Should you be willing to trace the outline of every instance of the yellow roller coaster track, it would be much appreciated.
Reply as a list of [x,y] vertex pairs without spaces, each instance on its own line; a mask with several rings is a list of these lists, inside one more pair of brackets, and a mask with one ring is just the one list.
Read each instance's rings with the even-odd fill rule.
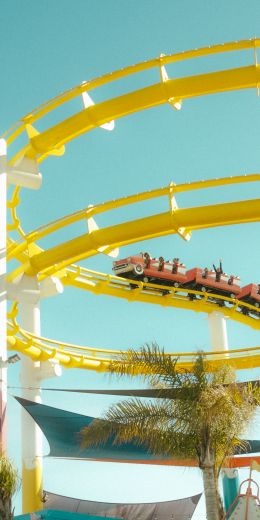
[[[123,350],[102,349],[89,347],[81,347],[76,345],[64,343],[31,334],[21,328],[16,320],[17,308],[15,304],[9,316],[10,320],[8,323],[8,345],[11,350],[17,350],[37,361],[45,361],[54,359],[67,368],[78,368],[99,371],[107,371],[109,367],[109,363]],[[214,368],[223,362],[223,358],[236,369],[254,368],[259,366],[260,358],[260,347],[236,349],[229,353],[220,351],[212,353],[209,352],[205,354],[210,367]],[[195,353],[189,352],[187,353],[170,353],[174,358],[178,358],[178,368],[189,370],[193,365]]]
[[[8,259],[20,264],[8,274],[8,281],[13,282],[22,273],[38,276],[39,281],[55,273],[64,284],[90,291],[96,294],[105,294],[127,299],[209,313],[220,307],[213,300],[214,295],[167,287],[168,295],[162,295],[162,287],[134,281],[138,288],[131,290],[131,281],[88,270],[72,264],[97,254],[104,248],[109,251],[117,247],[164,235],[177,233],[188,241],[192,231],[219,226],[260,221],[260,200],[256,199],[179,209],[175,197],[181,192],[248,182],[260,181],[260,173],[241,176],[200,181],[177,185],[173,183],[166,187],[133,195],[87,208],[48,224],[27,234],[23,231],[17,212],[20,197],[19,188],[15,188],[8,204],[11,214],[11,222],[8,226]],[[4,134],[11,151],[14,144],[15,151],[9,162],[10,167],[23,158],[32,159],[40,163],[50,155],[62,155],[65,150],[64,145],[81,134],[110,121],[144,109],[167,103],[175,107],[185,99],[204,95],[250,88],[258,89],[260,78],[260,68],[257,64],[256,51],[260,44],[260,39],[240,41],[164,56],[123,69],[83,83],[56,97],[28,114]],[[109,361],[116,355],[116,351],[67,345],[44,338],[38,338],[22,330],[17,323],[13,310],[9,330],[9,348],[20,350],[35,359],[43,360],[54,358],[66,366],[103,370],[107,369]],[[115,225],[85,233],[70,240],[43,250],[38,243],[42,238],[52,235],[52,240],[56,231],[80,221],[86,221],[101,213],[131,204],[163,196],[168,198],[168,208],[166,212],[131,221],[121,222]],[[85,92],[94,90],[111,82],[153,68],[158,69],[160,79],[158,83],[104,101],[79,111],[50,127],[46,127],[46,116]],[[247,50],[253,50],[253,64],[243,67],[172,79],[168,78],[165,66],[172,63],[225,52]],[[222,310],[226,316],[255,328],[260,329],[260,320],[258,309],[245,303],[216,295],[219,301],[224,300]],[[260,357],[259,347],[232,351],[226,359],[237,368],[259,367]],[[179,354],[181,367],[189,368],[192,354]],[[44,128],[40,133],[33,125],[39,121]],[[223,353],[214,354],[213,364],[223,357]],[[191,300],[192,293],[197,297]]]

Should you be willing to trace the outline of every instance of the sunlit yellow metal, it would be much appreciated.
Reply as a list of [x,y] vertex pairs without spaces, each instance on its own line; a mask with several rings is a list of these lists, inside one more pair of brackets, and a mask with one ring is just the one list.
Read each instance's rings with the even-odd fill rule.
[[139,111],[166,103],[171,98],[185,99],[220,92],[250,88],[256,88],[260,81],[260,66],[256,65],[245,67],[195,76],[170,80],[165,84],[159,83],[113,99],[97,104],[77,113],[73,116],[34,137],[30,139],[30,146],[24,150],[26,156],[32,158],[52,153],[53,150],[59,148],[69,141],[94,128],[110,121]]
[[[70,264],[97,254],[100,247],[107,246],[112,248],[171,233],[177,233],[188,239],[191,231],[217,226],[260,221],[260,205],[258,199],[190,208],[178,208],[174,197],[181,192],[245,182],[255,182],[260,180],[260,174],[209,180],[177,185],[173,183],[166,187],[126,197],[87,208],[46,225],[25,235],[17,213],[20,189],[16,188],[9,203],[12,221],[9,225],[10,230],[18,233],[22,239],[18,240],[8,237],[8,259],[15,259],[20,265],[9,274],[9,282],[24,272],[38,275],[39,280],[52,274],[58,275],[63,283],[99,294],[106,294],[127,299],[193,310],[197,312],[210,312],[218,307],[203,293],[196,293],[197,299],[191,302],[185,290],[179,291],[170,288],[169,295],[163,296],[153,284],[137,283],[138,288],[130,291],[129,281],[87,270]],[[28,143],[20,147],[10,159],[9,164],[13,164],[24,155],[41,162],[51,154],[58,155],[64,152],[63,145],[81,134],[110,121],[138,111],[165,103],[213,93],[258,87],[260,79],[260,68],[253,57],[256,48],[260,47],[260,39],[253,39],[178,53],[153,59],[80,84],[47,102],[27,115],[4,135],[9,145],[25,134]],[[38,243],[43,238],[71,224],[109,210],[161,196],[169,197],[169,208],[167,212],[101,229],[82,235],[44,251]],[[20,329],[18,323],[13,320],[9,335],[9,346],[22,351],[35,359],[47,359],[54,357],[65,366],[107,370],[108,357],[112,359],[116,352],[107,350],[99,353],[98,349],[91,349],[92,355],[80,347],[66,345],[35,337]],[[85,91],[90,91],[127,76],[141,73],[152,68],[157,68],[159,82],[102,102],[76,113],[51,127],[47,126],[44,118],[61,106],[78,97]],[[173,79],[169,79],[167,73],[162,76],[162,67],[172,63],[225,52],[246,50],[252,48],[252,65]],[[258,312],[251,306],[226,298],[226,306],[222,309],[226,316],[259,330],[260,320],[239,311],[240,306]],[[247,359],[247,350],[241,350],[235,358],[236,368],[259,366],[259,352],[257,347]],[[41,134],[35,126],[40,119],[43,130]],[[185,361],[186,368],[192,364],[192,359]],[[233,364],[233,352],[230,360]]]
[[28,274],[35,274],[43,271],[54,265],[58,266],[64,262],[72,263],[97,254],[98,249],[104,246],[118,247],[144,240],[169,234],[176,233],[180,227],[196,230],[214,227],[249,222],[256,222],[260,220],[260,199],[184,209],[177,209],[173,214],[171,211],[136,220],[97,230],[91,233],[87,233],[32,256],[30,259],[30,268],[26,270]]
[[35,468],[26,468],[23,462],[22,469],[22,481],[24,486],[22,499],[23,511],[38,511],[42,509],[42,477],[43,479],[42,470],[42,458],[40,457],[35,459]]
[[[247,182],[256,182],[260,180],[260,174],[249,175],[201,181],[177,185],[172,183],[166,187],[133,195],[94,206],[74,213],[31,232],[19,243],[13,242],[8,249],[8,259],[20,257],[27,250],[29,254],[30,262],[26,259],[24,270],[29,274],[47,271],[47,274],[54,273],[75,261],[95,255],[100,247],[105,246],[117,247],[158,236],[179,232],[180,227],[190,231],[216,226],[256,221],[260,221],[260,205],[258,199],[184,209],[178,208],[173,212],[171,205],[168,212],[109,227],[85,234],[67,242],[57,245],[46,251],[42,251],[36,242],[64,227],[98,214],[134,203],[163,196],[172,196],[172,191],[176,194],[188,191]],[[22,272],[23,266],[19,270],[9,275],[9,281]]]
[[[103,349],[92,347],[86,347],[64,343],[41,337],[36,336],[27,332],[20,328],[15,319],[8,323],[8,341],[9,349],[18,351],[29,356],[35,361],[46,361],[54,358],[62,365],[67,368],[79,368],[101,372],[108,371],[110,362],[113,361],[122,350]],[[225,362],[237,369],[258,367],[260,362],[260,347],[253,347],[251,348],[235,349],[229,352],[228,358],[226,351],[208,352],[205,354],[210,368],[214,368],[225,360]],[[178,370],[189,370],[192,366],[196,354],[191,352],[185,353],[176,353],[172,352],[171,356],[178,359]]]
[[[9,144],[21,134],[29,124],[31,125],[60,106],[79,96],[85,91],[89,91],[117,80],[128,76],[143,72],[152,68],[158,68],[158,78],[162,66],[176,62],[221,53],[252,49],[252,58],[253,66],[223,72],[222,76],[218,72],[216,77],[210,75],[202,75],[189,78],[182,78],[180,84],[170,84],[171,80],[158,84],[155,91],[148,90],[147,95],[140,90],[139,100],[141,107],[134,106],[133,94],[129,99],[129,107],[125,108],[126,98],[121,102],[121,96],[117,101],[113,100],[111,107],[106,106],[100,111],[92,111],[93,107],[87,108],[88,114],[92,113],[93,119],[89,129],[111,120],[111,114],[107,120],[107,111],[116,112],[118,116],[112,116],[112,120],[140,109],[166,102],[172,97],[182,98],[241,88],[258,88],[258,72],[253,53],[260,45],[260,39],[254,39],[228,43],[174,54],[166,56],[161,55],[157,58],[131,66],[125,68],[82,83],[48,101],[25,116],[21,121],[6,132],[4,136]],[[46,134],[41,142],[34,142],[34,146],[42,147],[45,142],[45,152],[39,155],[39,160],[44,159],[53,147],[57,149],[58,144],[50,144],[50,134]],[[74,127],[69,118],[61,130],[72,129],[71,138],[75,137],[79,130]],[[36,154],[31,142],[25,152]],[[57,128],[51,133],[55,141],[61,141],[57,136]],[[205,87],[201,87],[205,76]],[[165,87],[167,91],[165,97]],[[47,140],[48,145],[46,150]]]
[[[137,301],[147,303],[156,304],[165,307],[171,307],[180,308],[197,312],[211,313],[215,310],[219,311],[220,307],[212,299],[216,298],[226,306],[221,306],[221,311],[224,315],[233,320],[249,326],[260,331],[260,317],[257,318],[258,309],[247,303],[219,295],[186,289],[176,288],[167,286],[168,295],[162,294],[166,286],[149,283],[145,283],[135,280],[131,280],[120,278],[115,276],[97,272],[76,266],[71,266],[71,268],[66,270],[66,275],[61,278],[64,285],[68,285],[97,294],[103,294],[125,299],[129,301]],[[253,311],[256,313],[255,318],[245,313],[241,312],[241,308],[245,311]],[[191,301],[189,295],[193,295],[197,298]],[[137,289],[131,289],[131,284],[135,285]]]
[[[89,207],[83,209],[44,225],[25,236],[24,232],[21,233],[24,241],[17,245],[17,247],[26,249],[26,245],[30,243],[35,242],[56,231],[64,227],[93,216],[102,213],[121,207],[164,196],[170,197],[171,193],[177,194],[179,193],[216,187],[232,185],[240,183],[260,182],[260,173],[251,174],[214,179],[178,184],[172,183],[168,186],[132,195],[109,201]],[[17,222],[19,220],[16,213],[16,208],[20,201],[16,188],[15,195],[9,204],[12,211],[12,219]],[[20,232],[20,221],[16,231]],[[9,258],[14,257],[16,252],[13,252]],[[9,256],[11,252],[9,248],[8,252]]]

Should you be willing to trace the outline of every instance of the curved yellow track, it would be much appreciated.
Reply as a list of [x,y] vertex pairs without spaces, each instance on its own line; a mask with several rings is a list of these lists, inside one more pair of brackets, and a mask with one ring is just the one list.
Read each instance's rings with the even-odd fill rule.
[[[36,336],[27,332],[20,328],[16,320],[16,307],[14,307],[10,316],[10,320],[8,323],[8,345],[11,350],[17,350],[37,361],[45,361],[54,359],[67,368],[79,368],[98,371],[108,371],[109,363],[122,351],[109,349],[101,349],[89,347],[81,347],[77,345],[63,343],[46,338]],[[223,358],[236,369],[253,368],[258,367],[260,362],[260,345],[259,347],[238,349],[230,351],[228,355],[221,351],[213,353],[209,352],[205,354],[208,362],[211,367],[215,367],[223,362]],[[174,358],[178,358],[178,366],[179,370],[185,369],[188,370],[193,366],[195,353],[189,352],[187,353],[170,353]]]
[[[17,211],[19,200],[19,188],[15,189],[9,204],[12,219],[9,225],[8,259],[15,259],[20,265],[9,274],[9,281],[13,281],[19,274],[37,275],[40,280],[55,273],[63,283],[94,292],[140,301],[189,309],[199,312],[210,312],[218,306],[211,301],[210,295],[193,291],[176,290],[171,287],[168,296],[163,296],[156,285],[137,283],[138,289],[130,290],[129,281],[87,270],[71,264],[97,254],[104,246],[110,250],[116,247],[163,235],[177,233],[188,240],[192,231],[211,227],[260,221],[260,199],[217,204],[192,208],[178,208],[175,197],[179,192],[260,180],[260,174],[242,176],[176,185],[172,183],[167,187],[134,195],[87,208],[42,227],[26,235],[21,226]],[[165,56],[127,68],[81,84],[55,98],[28,114],[5,134],[8,144],[15,143],[16,151],[8,163],[12,165],[23,157],[41,162],[50,155],[60,155],[65,152],[64,145],[81,134],[110,121],[138,111],[165,103],[173,105],[191,97],[248,88],[258,89],[260,78],[260,69],[252,53],[252,62],[249,66],[172,79],[167,78],[165,65],[179,61],[226,52],[250,49],[254,52],[260,45],[260,39],[232,43]],[[115,351],[92,349],[64,345],[41,338],[37,338],[21,330],[16,322],[10,326],[9,347],[22,351],[36,359],[55,358],[66,366],[105,370],[108,365],[107,355],[112,360]],[[88,219],[102,212],[165,195],[168,200],[168,210],[164,213],[92,231],[43,251],[38,242],[43,238],[54,233],[63,227]],[[143,72],[152,68],[158,68],[159,82],[105,101],[80,111],[51,127],[47,127],[45,117],[81,94],[127,76]],[[255,328],[260,329],[260,319],[256,308],[225,297],[225,307],[220,308],[227,316]],[[260,356],[258,348],[232,351],[229,362],[240,368],[259,366]],[[179,354],[181,366],[190,367],[190,355]],[[40,121],[44,129],[40,134],[33,125]],[[27,136],[27,145],[19,145],[20,137]],[[191,302],[188,293],[196,294],[196,299]],[[11,237],[13,231],[20,235],[20,239]],[[241,312],[241,308],[252,311],[250,315]],[[223,353],[217,355],[223,358]]]

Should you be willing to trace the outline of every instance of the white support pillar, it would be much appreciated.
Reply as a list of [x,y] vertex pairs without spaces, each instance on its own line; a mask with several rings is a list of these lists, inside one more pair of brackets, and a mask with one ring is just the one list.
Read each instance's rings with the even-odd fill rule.
[[228,351],[228,341],[227,330],[226,319],[223,313],[219,311],[214,311],[208,315],[208,319],[210,334],[212,350],[215,351],[219,351],[223,350]]
[[[40,429],[35,422],[24,409],[22,411],[22,480],[23,502],[23,513],[30,513],[42,509],[42,434]],[[41,335],[40,316],[40,300],[42,293],[40,286],[36,277],[31,277],[24,275],[18,283],[14,284],[13,291],[19,303],[19,314],[21,327],[27,331],[39,336]],[[40,387],[43,379],[61,375],[61,368],[57,363],[34,361],[27,356],[21,355],[21,374],[22,398],[41,403],[41,391]],[[53,287],[56,286],[55,282],[49,284],[52,290],[47,290],[44,285],[44,295],[55,294]],[[59,286],[57,292],[61,292],[62,288]]]
[[[40,336],[40,298],[52,296],[61,293],[63,288],[59,280],[53,277],[44,281],[40,286],[36,277],[24,276],[15,283],[11,284],[7,291],[6,276],[6,220],[7,198],[7,182],[32,189],[38,189],[41,185],[42,176],[39,172],[37,161],[23,157],[12,168],[7,165],[6,141],[0,138],[0,454],[6,450],[6,415],[7,393],[7,340],[7,292],[9,299],[20,302],[21,327],[30,332]],[[24,513],[33,512],[42,508],[42,437],[41,430],[25,411],[22,411],[22,442],[23,474],[22,478],[23,486],[23,507]],[[26,356],[22,356],[21,369],[21,387],[32,387],[32,390],[24,390],[22,394],[23,398],[41,402],[41,393],[40,388],[42,380],[54,376],[61,375],[61,367],[53,362],[34,362]]]
[[[6,219],[7,197],[6,193],[7,187],[7,177],[6,144],[5,140],[0,139],[0,359],[4,362],[7,358],[7,326],[6,322],[7,318],[7,306],[6,283]],[[6,432],[7,428],[6,423],[7,387],[7,367],[1,367],[0,370],[0,454],[6,452]]]
[[[42,509],[41,494],[42,496],[42,437],[41,430],[25,410],[22,410],[21,423],[22,457],[22,477],[23,513],[30,513]],[[39,291],[38,283],[36,279],[27,277],[23,279],[24,290],[21,293],[19,311],[21,328],[40,336],[40,320]],[[41,403],[41,392],[39,388],[39,381],[37,377],[41,368],[41,363],[32,361],[28,356],[21,355],[21,367],[20,378],[22,389],[22,397],[29,400]],[[25,387],[32,387],[34,390],[26,390]]]

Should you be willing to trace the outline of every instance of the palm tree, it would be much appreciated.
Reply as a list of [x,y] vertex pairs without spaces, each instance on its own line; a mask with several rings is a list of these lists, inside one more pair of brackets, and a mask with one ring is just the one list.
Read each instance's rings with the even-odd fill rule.
[[13,520],[14,516],[14,511],[12,507],[12,497],[19,487],[20,482],[18,476],[17,471],[9,460],[5,455],[0,455],[0,516],[1,520]]
[[83,429],[81,433],[83,446],[101,445],[112,438],[115,446],[131,441],[138,445],[144,446],[154,454],[171,457],[196,458],[202,472],[208,520],[220,520],[223,516],[223,508],[218,487],[218,479],[221,468],[227,456],[233,455],[238,447],[242,449],[246,446],[239,438],[244,433],[260,402],[260,389],[251,385],[240,385],[236,383],[234,373],[227,365],[223,365],[212,371],[206,362],[203,353],[198,353],[190,372],[178,370],[177,359],[161,350],[157,344],[143,346],[139,352],[131,349],[125,353],[120,354],[118,358],[110,364],[110,371],[120,376],[141,376],[150,387],[159,390],[159,399],[145,400],[134,398],[120,402],[110,407],[103,419],[96,419],[90,426]]

